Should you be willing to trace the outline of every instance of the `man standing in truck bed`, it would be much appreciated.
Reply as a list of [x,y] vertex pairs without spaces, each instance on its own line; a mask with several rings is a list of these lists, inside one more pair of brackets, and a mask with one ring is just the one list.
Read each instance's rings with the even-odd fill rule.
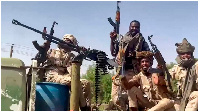
[[[72,60],[75,56],[68,47],[62,45],[58,45],[58,48],[56,49],[50,49],[47,54],[47,61],[46,59],[45,65],[47,68],[51,68],[53,70],[46,70],[46,74],[45,72],[46,77],[46,81],[51,82],[59,83],[61,84],[65,84],[71,87],[71,63]],[[83,110],[91,110],[91,106],[90,108],[91,102],[91,97],[90,86],[90,82],[85,79],[81,79],[81,86],[79,87],[83,87],[80,90],[80,109]],[[70,34],[67,34],[63,36],[63,40],[68,43],[75,45],[77,45],[77,41],[75,37],[74,36]]]
[[[136,51],[148,51],[150,50],[148,45],[144,38],[140,32],[140,22],[136,20],[134,20],[130,23],[129,30],[125,35],[120,41],[119,45],[119,49],[123,49],[125,52],[124,56],[125,60],[124,65],[122,65],[125,71],[123,75],[125,75],[126,76],[128,80],[132,78],[135,75],[139,73],[137,62],[135,57]],[[111,53],[114,57],[113,51],[114,53],[114,45],[113,40],[117,37],[117,33],[116,32],[112,32],[110,33],[111,43],[110,47]],[[117,61],[119,65],[122,64],[119,59],[123,57],[120,57],[120,53],[119,51],[116,57],[116,61]],[[112,98],[116,98],[112,100],[116,102],[114,102],[116,105],[121,106],[117,104],[117,100],[116,97],[113,96]],[[116,90],[112,90],[113,92],[112,94],[116,93],[114,92],[118,93],[118,89]],[[129,102],[129,107],[134,107],[135,106],[130,103]],[[126,102],[121,102],[121,104],[124,103]],[[118,87],[114,87],[112,89],[116,88]],[[130,100],[130,97],[127,98]],[[119,85],[115,85],[113,86],[117,86]],[[112,79],[115,80],[115,78]],[[113,82],[115,82],[114,80]],[[121,101],[123,101],[122,99]],[[134,108],[130,108],[132,109]]]

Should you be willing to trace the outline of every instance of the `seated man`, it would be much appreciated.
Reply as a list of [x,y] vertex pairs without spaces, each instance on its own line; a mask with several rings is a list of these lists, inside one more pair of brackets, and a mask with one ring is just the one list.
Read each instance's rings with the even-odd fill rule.
[[132,109],[130,110],[138,110],[138,107],[142,107],[150,111],[163,111],[171,108],[172,106],[173,108],[173,101],[168,98],[170,98],[170,94],[168,92],[166,84],[164,79],[164,75],[163,73],[157,74],[159,73],[150,73],[149,70],[150,70],[152,65],[153,65],[153,53],[149,51],[141,51],[143,52],[138,52],[136,53],[136,57],[140,66],[140,68],[141,72],[137,75],[133,76],[133,78],[129,80],[127,80],[127,78],[123,76],[120,76],[121,81],[125,88],[129,90],[128,93],[128,94],[130,97],[129,102],[132,102],[133,105],[135,105],[135,107],[131,107]]
[[[71,87],[71,67],[72,63],[71,62],[72,60],[75,56],[68,47],[62,45],[58,45],[58,48],[56,49],[50,49],[47,54],[48,59],[46,60],[45,65],[47,68],[52,68],[50,69],[51,70],[47,69],[45,73],[46,77],[46,81],[51,82],[59,83],[61,84],[65,84]],[[82,87],[80,91],[83,91],[81,92],[80,93],[80,106],[81,110],[91,110],[90,107],[91,103],[91,99],[90,84],[88,80],[82,79],[81,82],[81,87]],[[64,34],[63,40],[68,43],[75,45],[77,45],[77,41],[75,37],[74,36],[70,34],[66,34],[65,36]]]

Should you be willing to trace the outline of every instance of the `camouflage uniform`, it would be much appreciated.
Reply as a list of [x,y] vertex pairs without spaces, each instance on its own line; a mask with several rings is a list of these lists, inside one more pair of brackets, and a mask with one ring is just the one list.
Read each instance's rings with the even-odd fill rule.
[[[130,87],[131,85],[138,85],[136,86],[132,86],[133,87],[129,90],[128,95],[129,95],[131,99],[130,102],[131,102],[130,105],[132,107],[137,107],[148,108],[150,112],[151,111],[163,111],[169,109],[173,106],[173,101],[169,99],[171,97],[167,90],[167,89],[166,85],[157,85],[153,83],[152,78],[153,75],[158,75],[156,74],[152,74],[152,75],[148,77],[141,72],[139,74],[133,77],[133,79],[129,80]],[[141,86],[140,87],[140,88],[137,87]]]
[[[127,32],[124,37],[120,40],[119,49],[126,47],[125,50],[125,63],[124,65],[125,71],[123,75],[125,75],[127,79],[127,80],[132,79],[133,76],[139,73],[139,70],[137,64],[137,60],[135,58],[135,54],[133,54],[137,51],[148,51],[150,50],[148,45],[141,33],[138,33],[134,36],[131,35],[130,32]],[[112,95],[113,99],[116,99],[118,96],[118,91],[114,89],[114,90],[111,91],[113,92]],[[118,101],[119,100],[113,100],[115,105]],[[116,58],[117,60],[119,57],[119,52]],[[129,107],[131,107],[130,101],[129,103]],[[128,99],[131,100],[129,96],[128,94]],[[122,107],[121,105],[121,108],[124,108],[124,104]],[[126,93],[130,91],[128,89]],[[119,105],[118,106],[120,107]]]
[[112,101],[116,107],[120,110],[126,111],[127,110],[126,106],[127,108],[128,101],[128,97],[127,92],[123,86],[122,89],[122,93],[120,98],[118,100],[118,93],[120,85],[119,87],[120,83],[119,82],[119,78],[116,78],[112,80],[112,86],[111,97]]
[[[155,84],[153,80],[154,80],[155,77],[162,77],[164,76],[159,76],[159,74],[154,73],[147,76],[142,70],[138,75],[133,76],[133,78],[129,80],[128,80],[124,77],[122,81],[126,89],[129,89],[128,94],[129,98],[130,96],[129,102],[129,106],[132,107],[149,109],[149,111],[163,111],[171,108],[172,106],[173,108],[173,101],[169,99],[171,97],[169,93],[168,92],[166,84],[164,80],[164,78],[160,78],[159,83],[157,84]],[[152,57],[154,55],[151,53],[148,55],[142,57]],[[147,54],[148,51],[143,51],[143,53]],[[127,82],[127,84],[126,84],[123,82]],[[153,60],[152,61],[153,63]]]
[[[183,84],[185,80],[185,78],[187,74],[187,70],[183,67],[177,65],[173,65],[175,66],[171,69],[170,68],[170,73],[172,76],[172,78],[177,80],[178,82],[177,81],[178,91],[177,98],[175,98],[176,102],[175,107],[176,110],[179,110],[180,103],[181,103],[180,101],[182,97],[183,91]],[[194,86],[197,86],[195,87],[194,87],[192,91],[188,100],[187,106],[186,106],[185,110],[188,111],[186,110],[190,111],[194,111],[197,110],[198,100],[198,74],[197,74],[196,74],[194,80],[195,78],[194,82]],[[199,73],[198,72],[198,62],[193,66],[197,66],[195,67],[196,69],[195,68],[196,73]]]
[[[197,111],[198,109],[198,62],[194,63],[196,62],[194,61],[191,66],[189,70],[187,69],[190,67],[185,67],[181,66],[181,64],[176,65],[171,69],[169,71],[172,77],[172,79],[176,79],[178,81],[177,84],[178,88],[178,92],[175,99],[175,109],[178,110],[179,110],[179,105],[180,107],[181,100],[185,91],[187,91],[188,90],[184,90],[185,86],[185,80],[187,83],[188,81],[188,80],[186,81],[186,76],[190,74],[188,73],[194,73],[192,74],[194,78],[193,79],[193,83],[190,95],[187,102],[185,109],[185,111]],[[184,38],[182,43],[178,45],[177,52],[178,54],[183,53],[185,53],[189,52],[193,53],[194,49],[194,47],[189,43],[188,43],[186,39],[185,40]],[[178,62],[179,64],[179,61]],[[195,72],[192,72],[193,71]]]
[[[74,54],[70,52],[66,52],[64,49],[58,48],[56,49],[50,49],[47,54],[48,58],[45,63],[45,65],[47,68],[51,68],[53,70],[46,70],[45,74],[46,76],[46,81],[51,82],[53,82],[68,85],[70,88],[71,86],[71,61],[75,56]],[[80,80],[81,84],[80,86],[82,87],[80,91],[84,91],[82,92],[80,92],[80,107],[85,107],[87,102],[87,106],[90,106],[91,104],[91,95],[90,86],[90,82],[85,79],[82,79]],[[77,42],[73,36],[74,35],[67,34],[63,36],[64,40],[67,38],[71,40],[75,46],[77,43]]]
[[87,104],[87,106],[91,106],[91,97],[92,99],[91,89],[90,82],[88,80],[84,79],[80,79],[82,87],[83,94]]

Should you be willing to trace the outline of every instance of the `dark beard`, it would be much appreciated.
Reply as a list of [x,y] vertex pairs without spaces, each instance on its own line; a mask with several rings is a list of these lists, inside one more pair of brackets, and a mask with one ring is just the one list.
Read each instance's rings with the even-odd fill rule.
[[135,31],[131,32],[130,33],[133,38],[138,32],[133,32]]

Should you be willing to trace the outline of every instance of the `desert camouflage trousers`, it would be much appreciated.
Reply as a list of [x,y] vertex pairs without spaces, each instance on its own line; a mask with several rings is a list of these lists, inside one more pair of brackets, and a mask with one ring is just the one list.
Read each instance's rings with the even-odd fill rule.
[[187,105],[186,106],[185,111],[197,111],[198,109],[198,91],[194,91],[190,94]]
[[142,92],[140,88],[134,87],[132,87],[128,92],[129,98],[130,96],[129,103],[130,101],[129,105],[130,107],[134,107],[139,108],[137,107],[143,108],[149,111],[162,111],[167,110],[173,107],[174,103],[173,101],[167,98],[163,98],[162,100],[150,100],[146,97],[144,97],[144,93]]
[[[190,94],[187,105],[186,106],[185,111],[197,111],[198,109],[198,91],[194,91]],[[179,100],[175,99],[175,103],[174,107],[176,111],[179,111],[180,106],[181,102],[181,100]]]
[[[120,98],[119,96],[118,98],[118,94],[117,94],[112,95],[112,101],[114,104],[118,109],[118,110],[125,111],[127,110],[127,104],[129,103],[128,98],[128,97],[127,93],[123,91]],[[117,93],[117,91],[115,92]]]
[[[48,70],[48,72],[47,70],[45,74],[46,76],[46,81],[48,82],[52,82],[68,85],[70,88],[71,86],[71,76],[68,74],[62,74],[57,71],[59,70]],[[91,106],[91,96],[90,83],[89,81],[85,79],[81,79],[80,81],[81,83],[80,88],[81,86],[80,90],[80,92],[81,90],[79,99],[80,101],[80,107]]]
[[[130,100],[130,96],[126,93],[130,90],[126,90],[124,86],[119,82],[119,78],[117,77],[113,80],[112,84],[112,88],[111,97],[112,101],[116,107],[120,110],[126,111],[127,109],[127,104],[128,104],[130,108],[130,106],[132,102],[128,101]],[[126,76],[127,80],[129,80],[133,78],[133,77],[136,73],[132,70],[126,70],[124,75]],[[118,91],[119,93],[119,88],[121,88],[121,97],[119,97]]]

